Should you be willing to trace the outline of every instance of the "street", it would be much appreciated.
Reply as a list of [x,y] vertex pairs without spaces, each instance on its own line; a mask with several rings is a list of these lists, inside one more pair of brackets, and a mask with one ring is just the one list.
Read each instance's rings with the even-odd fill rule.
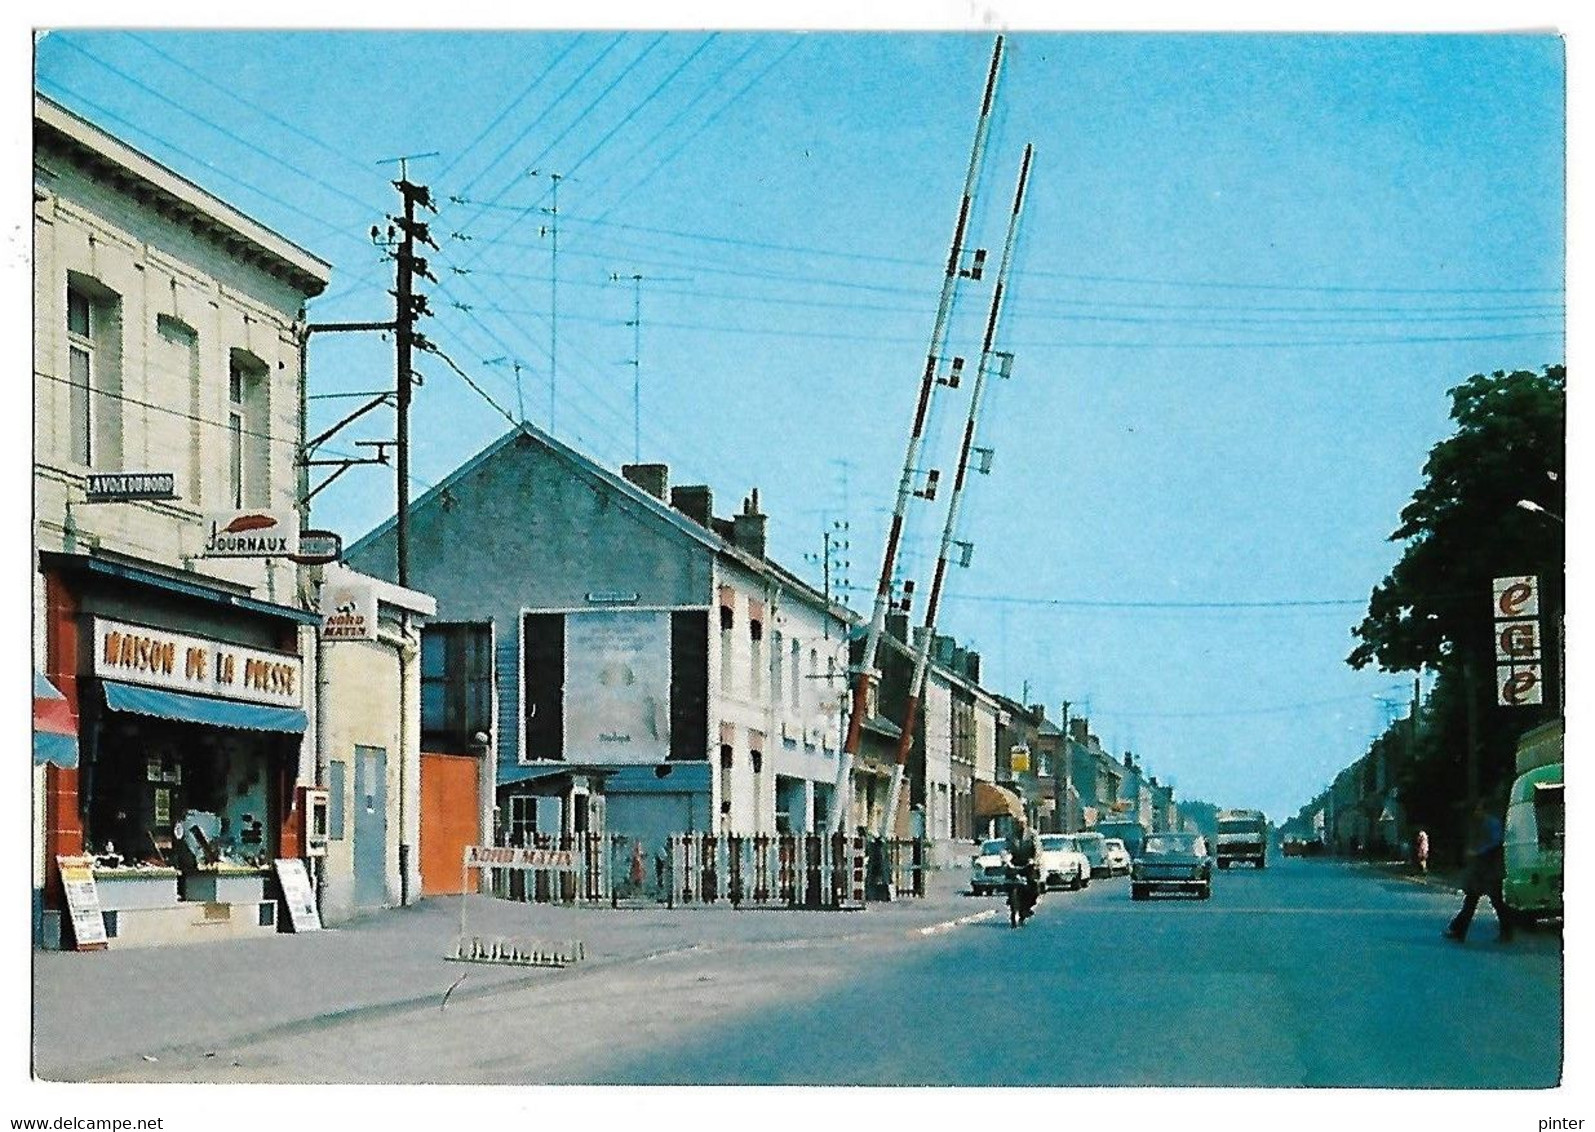
[[[1463,947],[1439,936],[1459,897],[1449,889],[1338,862],[1275,858],[1262,873],[1240,868],[1217,873],[1210,902],[1173,898],[1132,904],[1125,878],[1099,879],[1082,892],[1048,894],[1030,925],[1010,930],[998,898],[948,897],[949,915],[932,931],[894,906],[850,915],[840,930],[764,930],[742,942],[689,946],[587,971],[577,968],[439,1005],[353,1012],[269,1034],[99,1068],[93,1080],[666,1084],[959,1085],[1545,1088],[1558,1084],[1562,1051],[1560,934],[1543,927],[1500,945],[1487,909]],[[743,912],[729,915],[748,922],[808,914]]]

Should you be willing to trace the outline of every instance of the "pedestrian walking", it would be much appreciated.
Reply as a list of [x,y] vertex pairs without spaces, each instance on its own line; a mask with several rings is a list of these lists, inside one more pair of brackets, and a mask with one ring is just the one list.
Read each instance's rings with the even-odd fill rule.
[[1416,861],[1420,874],[1426,875],[1429,851],[1429,838],[1426,830],[1421,829],[1417,832],[1415,843]]
[[1510,941],[1512,934],[1512,927],[1502,893],[1504,874],[1504,842],[1502,821],[1488,810],[1482,800],[1475,803],[1470,824],[1467,865],[1464,880],[1464,904],[1443,934],[1447,938],[1460,943],[1464,941],[1480,898],[1487,898],[1497,918],[1500,942]]

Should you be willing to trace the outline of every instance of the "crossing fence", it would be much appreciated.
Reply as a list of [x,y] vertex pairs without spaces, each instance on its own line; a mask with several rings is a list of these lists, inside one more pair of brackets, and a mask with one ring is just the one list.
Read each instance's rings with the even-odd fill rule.
[[525,902],[627,906],[707,907],[819,909],[857,909],[870,900],[924,897],[928,852],[924,840],[885,840],[845,834],[779,834],[721,835],[705,833],[674,833],[658,841],[617,832],[532,836],[528,849],[556,850],[558,863],[545,868],[489,868],[489,889],[500,898]]

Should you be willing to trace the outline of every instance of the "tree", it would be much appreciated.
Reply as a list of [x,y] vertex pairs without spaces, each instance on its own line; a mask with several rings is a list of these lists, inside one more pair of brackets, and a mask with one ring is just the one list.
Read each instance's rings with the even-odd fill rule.
[[1520,509],[1516,502],[1528,498],[1559,517],[1565,510],[1565,367],[1557,365],[1538,373],[1523,371],[1474,376],[1450,391],[1455,434],[1433,446],[1424,469],[1426,480],[1400,514],[1401,523],[1389,539],[1408,543],[1392,571],[1372,592],[1367,615],[1353,633],[1359,642],[1346,660],[1356,670],[1375,662],[1384,671],[1409,671],[1467,660],[1493,665],[1493,628],[1489,610],[1491,579],[1502,575],[1537,574],[1548,619],[1563,608],[1565,539],[1560,520]]
[[[1352,632],[1358,643],[1346,660],[1356,670],[1372,664],[1391,672],[1430,668],[1439,676],[1416,757],[1401,775],[1400,790],[1410,816],[1433,827],[1459,826],[1472,718],[1479,757],[1473,765],[1485,794],[1496,793],[1510,776],[1516,735],[1562,709],[1556,692],[1548,690],[1546,706],[1536,710],[1493,708],[1494,628],[1490,600],[1493,577],[1531,574],[1540,577],[1544,667],[1547,689],[1560,689],[1559,625],[1565,590],[1565,367],[1557,365],[1538,373],[1523,371],[1476,375],[1450,391],[1455,433],[1432,448],[1424,469],[1425,481],[1401,513],[1401,524],[1389,538],[1407,543],[1399,560],[1371,594],[1367,616]],[[1526,498],[1552,514],[1531,513],[1516,506]]]

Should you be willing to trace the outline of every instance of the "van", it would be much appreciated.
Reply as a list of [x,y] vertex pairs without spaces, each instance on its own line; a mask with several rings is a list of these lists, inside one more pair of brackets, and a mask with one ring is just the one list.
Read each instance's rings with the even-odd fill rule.
[[1514,781],[1509,797],[1504,831],[1505,874],[1502,891],[1508,907],[1525,919],[1560,916],[1563,910],[1563,853],[1565,822],[1563,763],[1557,762],[1529,769]]

